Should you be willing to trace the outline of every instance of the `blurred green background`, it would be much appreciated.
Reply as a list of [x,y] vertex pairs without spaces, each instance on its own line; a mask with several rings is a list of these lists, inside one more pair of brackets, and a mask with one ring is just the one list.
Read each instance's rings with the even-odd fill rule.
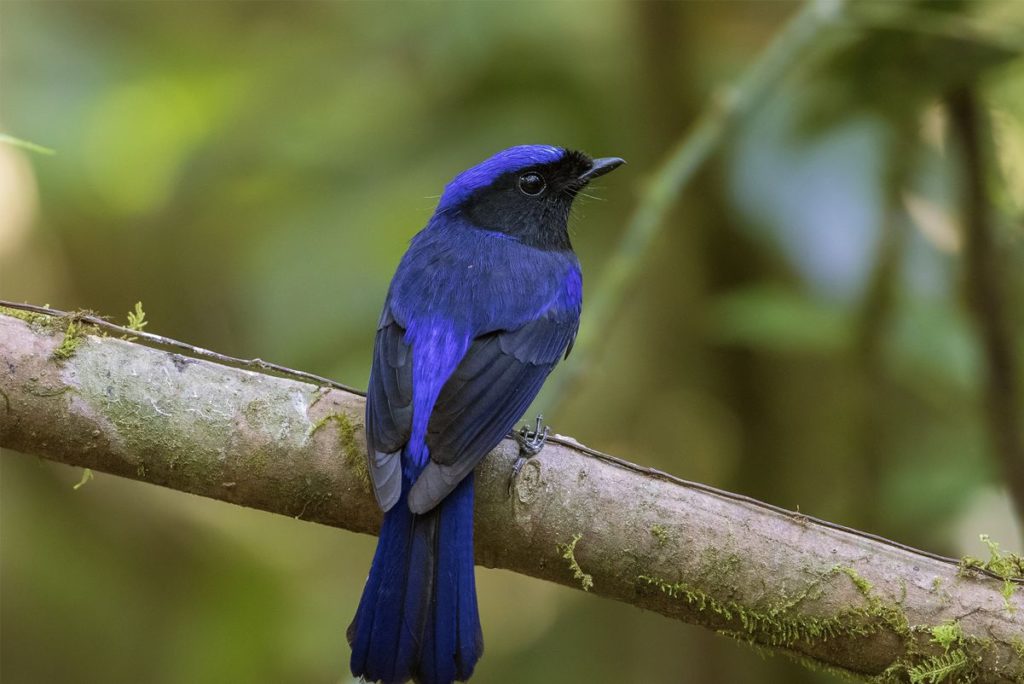
[[[153,331],[237,356],[263,358],[365,387],[375,322],[393,268],[451,175],[506,146],[528,142],[559,144],[630,161],[580,205],[573,233],[590,295],[653,171],[702,112],[713,107],[801,6],[786,2],[674,3],[4,2],[0,7],[0,131],[55,148],[55,157],[0,144],[0,297],[122,317],[142,299]],[[1021,534],[984,415],[984,358],[965,297],[959,159],[942,98],[955,84],[972,84],[992,125],[986,181],[995,205],[993,224],[1017,354],[1024,351],[1024,61],[984,36],[1021,34],[1024,3],[981,2],[965,4],[860,3],[849,9],[874,18],[820,31],[809,52],[733,131],[680,197],[608,330],[599,331],[581,382],[558,403],[548,390],[537,402],[557,431],[629,459],[948,555],[983,555],[979,532],[1019,550]],[[0,678],[6,684],[49,682],[348,682],[345,627],[355,609],[374,539],[100,475],[76,491],[80,471],[5,452],[0,463]],[[477,671],[480,682],[833,682],[832,678],[660,616],[505,572],[479,569],[478,578],[487,652]]]

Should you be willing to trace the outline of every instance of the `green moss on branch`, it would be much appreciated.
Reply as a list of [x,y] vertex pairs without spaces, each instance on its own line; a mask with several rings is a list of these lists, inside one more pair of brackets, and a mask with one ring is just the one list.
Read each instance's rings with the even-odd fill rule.
[[999,544],[991,539],[986,533],[979,535],[980,541],[988,547],[990,558],[984,561],[968,556],[962,558],[960,564],[960,573],[964,574],[974,570],[983,570],[993,574],[1003,580],[1002,593],[1007,610],[1013,613],[1014,609],[1010,600],[1020,581],[1024,579],[1024,557],[1014,553],[1002,551]]
[[356,437],[357,426],[348,415],[341,413],[332,413],[315,422],[310,433],[311,437],[329,423],[334,422],[338,427],[338,445],[346,465],[354,470],[366,491],[370,491],[370,481],[366,457]]
[[578,543],[582,538],[582,533],[576,533],[570,542],[566,544],[558,545],[558,550],[562,552],[562,558],[568,561],[568,567],[573,573],[573,579],[579,582],[581,587],[585,591],[590,591],[593,587],[593,576],[584,572],[578,562],[575,556],[575,550]]
[[2,306],[0,306],[0,314],[13,317],[28,323],[33,326],[42,326],[53,327],[54,321],[59,321],[58,317],[45,314]]

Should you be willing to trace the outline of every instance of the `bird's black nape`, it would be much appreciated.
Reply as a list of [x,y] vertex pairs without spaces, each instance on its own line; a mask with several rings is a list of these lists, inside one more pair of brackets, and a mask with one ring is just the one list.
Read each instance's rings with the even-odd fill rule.
[[608,172],[621,164],[621,160],[612,158],[598,160],[599,164],[582,152],[567,150],[558,160],[542,164],[534,164],[501,173],[489,184],[476,190],[463,201],[459,211],[472,225],[482,229],[503,233],[525,244],[548,251],[571,251],[572,247],[568,232],[568,221],[573,201],[580,190],[593,178]]

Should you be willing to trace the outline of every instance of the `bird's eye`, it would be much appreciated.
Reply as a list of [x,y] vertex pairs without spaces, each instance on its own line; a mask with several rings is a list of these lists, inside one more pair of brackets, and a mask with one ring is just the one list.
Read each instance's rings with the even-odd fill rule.
[[525,194],[531,196],[536,196],[541,194],[546,188],[546,183],[543,177],[539,174],[535,172],[528,172],[519,177],[518,188]]

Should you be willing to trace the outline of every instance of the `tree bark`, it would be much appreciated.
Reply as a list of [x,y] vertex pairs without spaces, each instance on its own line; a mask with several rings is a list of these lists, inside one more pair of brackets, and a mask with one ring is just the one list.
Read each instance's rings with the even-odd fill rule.
[[[1018,583],[974,570],[961,571],[954,561],[678,478],[591,450],[567,438],[557,438],[524,466],[509,493],[509,477],[517,449],[513,441],[505,440],[477,470],[476,539],[478,564],[507,569],[625,602],[803,660],[809,665],[891,680],[948,681],[1011,682],[1024,680],[1024,605]],[[0,312],[0,447],[226,501],[364,533],[375,534],[381,518],[368,487],[363,442],[363,397],[343,389],[227,365],[150,346],[176,342],[118,328],[98,319],[2,308]],[[138,335],[140,343],[109,336],[111,332]]]

